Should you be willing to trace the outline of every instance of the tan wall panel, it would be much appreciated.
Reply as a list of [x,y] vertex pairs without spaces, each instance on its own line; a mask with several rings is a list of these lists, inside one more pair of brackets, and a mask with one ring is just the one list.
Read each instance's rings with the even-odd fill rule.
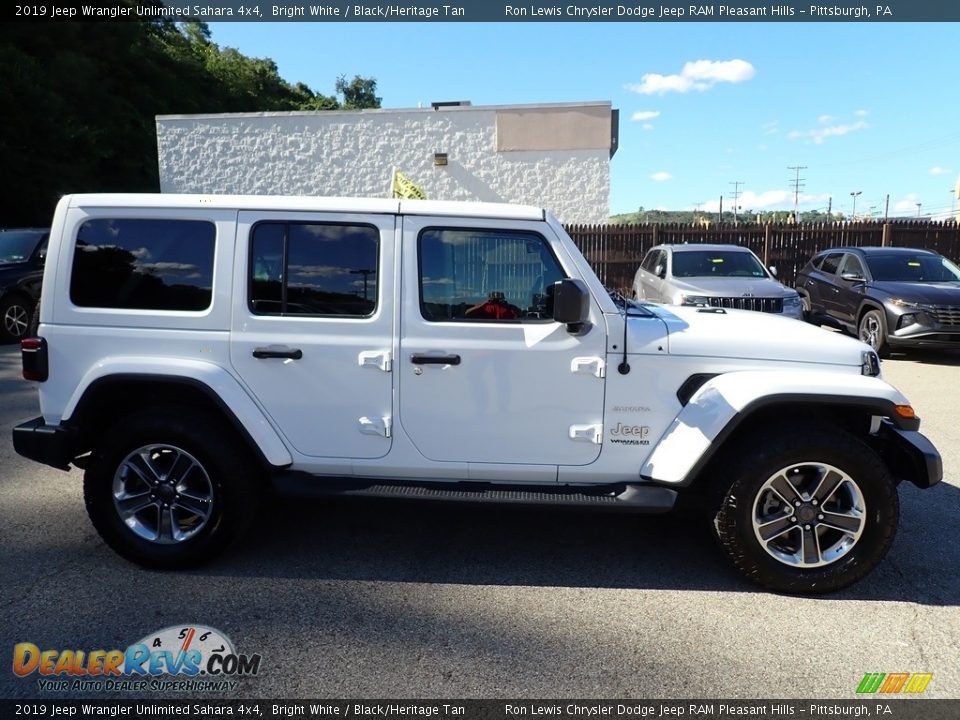
[[510,110],[497,110],[496,119],[497,151],[531,151],[609,149],[611,144],[611,109],[607,105],[576,108],[538,108]]

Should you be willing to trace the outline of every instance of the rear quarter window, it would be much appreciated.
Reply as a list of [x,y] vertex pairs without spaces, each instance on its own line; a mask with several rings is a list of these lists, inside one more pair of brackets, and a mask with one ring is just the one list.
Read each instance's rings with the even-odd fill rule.
[[85,307],[183,311],[203,311],[211,306],[216,230],[214,224],[207,221],[173,219],[97,218],[85,221],[78,230],[71,274],[70,297],[75,306]]

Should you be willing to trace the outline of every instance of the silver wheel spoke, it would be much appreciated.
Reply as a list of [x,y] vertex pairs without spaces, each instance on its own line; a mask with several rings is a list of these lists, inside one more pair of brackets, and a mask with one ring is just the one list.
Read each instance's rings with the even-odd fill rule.
[[178,452],[177,456],[171,465],[167,475],[167,479],[174,484],[180,484],[185,480],[191,471],[196,465],[193,459],[184,453]]
[[780,473],[774,478],[770,484],[772,490],[786,503],[790,505],[794,505],[798,501],[802,499],[797,490],[787,477],[785,473]]
[[172,541],[176,539],[174,536],[174,528],[176,525],[173,519],[171,508],[159,506],[158,508],[159,516],[158,531],[157,535],[159,540]]
[[160,480],[160,475],[154,467],[150,457],[151,451],[147,447],[137,454],[130,456],[124,464],[135,472],[143,481],[149,485],[156,485]]
[[861,528],[863,523],[862,518],[858,513],[852,512],[848,513],[824,512],[821,524],[849,534],[856,534]]
[[197,516],[205,520],[209,516],[210,506],[210,501],[196,498],[181,493],[178,499],[174,501],[173,505],[187,512]]
[[142,492],[144,493],[130,494],[115,498],[115,502],[122,517],[126,518],[139,512],[155,503],[154,499],[152,499],[149,492]]
[[821,506],[830,499],[830,498],[844,482],[843,476],[838,472],[831,470],[826,472],[817,487],[812,493],[812,497],[816,499]]
[[801,539],[802,547],[802,558],[805,565],[815,565],[821,563],[821,553],[818,535],[814,526],[805,526],[802,531]]
[[790,521],[790,514],[767,522],[759,523],[757,527],[758,532],[762,540],[767,542],[788,532],[792,529],[796,528],[796,523]]

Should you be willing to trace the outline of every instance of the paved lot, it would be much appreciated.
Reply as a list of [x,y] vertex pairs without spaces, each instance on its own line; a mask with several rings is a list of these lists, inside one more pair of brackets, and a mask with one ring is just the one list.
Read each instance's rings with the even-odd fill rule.
[[[44,648],[121,649],[152,631],[183,622],[219,627],[243,652],[263,654],[261,676],[243,682],[231,696],[248,697],[826,697],[849,698],[865,672],[934,672],[927,696],[960,698],[960,598],[958,524],[960,514],[960,425],[956,418],[960,355],[919,355],[884,362],[885,377],[906,392],[924,419],[923,429],[943,452],[948,482],[928,492],[903,486],[901,529],[891,553],[879,570],[853,589],[824,599],[800,599],[755,592],[726,567],[705,528],[689,519],[594,515],[576,512],[433,509],[380,503],[276,503],[269,507],[256,535],[208,568],[182,574],[151,573],[124,562],[101,544],[84,515],[79,472],[61,473],[16,457],[9,440],[12,424],[37,415],[36,390],[20,379],[18,349],[5,345],[0,356],[0,656],[27,640]],[[0,698],[40,696],[36,681],[13,676],[8,655],[0,663]]]

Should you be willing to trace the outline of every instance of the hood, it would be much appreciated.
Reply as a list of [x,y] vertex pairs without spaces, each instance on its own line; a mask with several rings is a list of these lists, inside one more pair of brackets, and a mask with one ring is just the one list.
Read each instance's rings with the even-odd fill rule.
[[[658,316],[667,325],[669,354],[677,355],[765,360],[786,362],[859,366],[862,362],[862,353],[871,349],[859,340],[797,320],[766,313],[736,310],[721,312],[702,311],[692,307],[644,305]],[[631,329],[637,326],[636,348],[643,344],[641,319],[631,319]]]
[[669,284],[672,290],[692,294],[700,294],[718,297],[736,297],[747,296],[781,298],[791,297],[797,294],[794,290],[788,288],[778,281],[768,278],[727,277],[721,278],[698,277],[680,279],[675,277]]
[[936,283],[879,281],[871,283],[870,287],[896,298],[902,299],[908,302],[913,302],[940,305],[960,305],[960,282],[946,282]]

